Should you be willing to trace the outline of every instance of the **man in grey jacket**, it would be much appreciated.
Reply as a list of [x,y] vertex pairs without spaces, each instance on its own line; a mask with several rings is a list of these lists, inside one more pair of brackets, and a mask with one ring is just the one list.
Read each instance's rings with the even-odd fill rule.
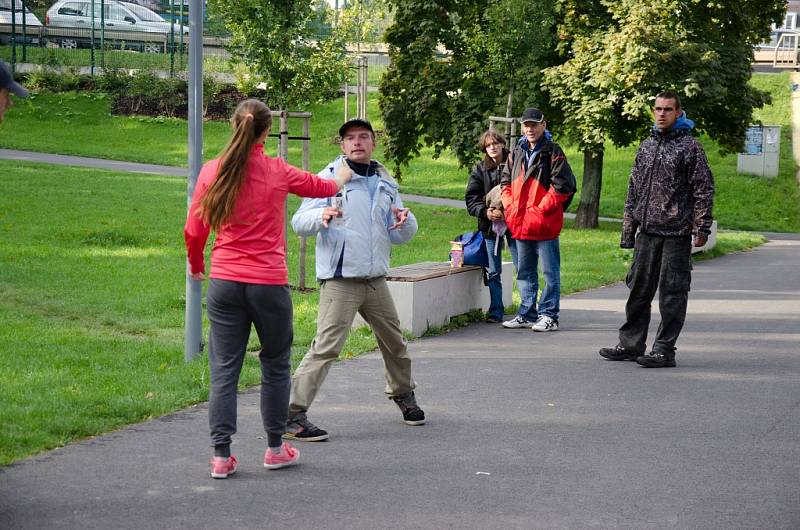
[[396,308],[386,283],[391,245],[408,242],[417,231],[417,223],[413,214],[402,205],[397,184],[383,165],[371,159],[375,146],[374,130],[369,122],[358,118],[344,123],[339,131],[343,154],[318,174],[324,178],[334,178],[337,170],[345,163],[352,172],[352,179],[337,196],[331,199],[306,199],[292,218],[292,226],[297,234],[306,237],[316,235],[316,275],[321,284],[316,336],[293,377],[286,438],[302,441],[323,441],[328,439],[328,433],[312,424],[307,418],[307,412],[326,376],[332,362],[338,358],[358,311],[374,332],[384,361],[386,385],[385,393],[399,406],[406,424],[419,426],[425,422],[424,413],[416,403],[407,344],[402,334]]
[[[694,126],[682,109],[679,97],[674,92],[663,92],[656,96],[653,112],[655,120],[651,135],[640,144],[631,173],[625,206],[621,240],[621,248],[635,248],[632,266],[625,280],[630,291],[625,310],[626,320],[619,330],[619,343],[613,347],[600,349],[599,355],[613,361],[632,361],[649,368],[675,367],[676,342],[685,320],[691,280],[691,247],[701,247],[706,243],[712,222],[714,183],[702,145],[689,133]],[[645,354],[646,342],[651,313],[651,303],[657,289],[659,293],[660,324],[650,354]]]

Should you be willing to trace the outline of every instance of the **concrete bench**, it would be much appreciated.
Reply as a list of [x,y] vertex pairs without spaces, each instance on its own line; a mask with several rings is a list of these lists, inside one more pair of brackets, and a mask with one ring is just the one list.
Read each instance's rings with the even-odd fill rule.
[[[449,262],[423,262],[391,268],[387,275],[387,283],[394,300],[402,329],[409,332],[415,337],[420,336],[430,327],[442,326],[448,323],[450,318],[476,309],[487,310],[490,302],[488,288],[484,285],[482,267],[466,266],[459,268],[451,268]],[[504,262],[502,274],[503,292],[503,302],[506,307],[512,304],[513,268],[511,262]],[[353,326],[357,328],[366,324],[358,314]]]

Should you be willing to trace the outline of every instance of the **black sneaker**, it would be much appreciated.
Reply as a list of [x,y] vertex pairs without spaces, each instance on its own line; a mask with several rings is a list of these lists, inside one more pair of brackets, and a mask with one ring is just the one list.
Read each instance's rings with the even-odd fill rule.
[[409,425],[423,425],[425,422],[425,416],[423,411],[416,403],[414,392],[413,391],[397,396],[392,396],[391,399],[395,402],[402,412],[404,422]]
[[305,415],[299,415],[288,419],[286,429],[286,431],[283,436],[284,439],[309,442],[316,442],[329,440],[328,432],[317,427],[306,419]]
[[674,354],[670,355],[654,351],[648,354],[639,356],[637,357],[636,362],[641,365],[648,368],[676,367],[676,363],[674,358]]
[[599,351],[599,355],[611,361],[636,361],[638,357],[643,354],[640,352],[633,352],[621,346],[618,345],[611,348],[601,348]]

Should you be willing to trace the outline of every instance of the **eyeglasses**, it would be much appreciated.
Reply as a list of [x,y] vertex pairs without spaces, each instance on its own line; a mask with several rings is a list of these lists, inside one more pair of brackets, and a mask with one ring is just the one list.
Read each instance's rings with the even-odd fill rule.
[[673,107],[655,107],[653,108],[654,112],[672,112],[676,109]]

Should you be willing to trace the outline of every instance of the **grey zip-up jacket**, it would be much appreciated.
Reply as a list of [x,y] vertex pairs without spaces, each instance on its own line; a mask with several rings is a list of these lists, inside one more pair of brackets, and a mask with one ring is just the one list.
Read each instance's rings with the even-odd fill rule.
[[652,235],[671,237],[711,233],[714,181],[702,145],[684,129],[674,129],[665,132],[655,131],[641,143],[631,172],[625,206],[620,247],[633,249],[637,230]]

